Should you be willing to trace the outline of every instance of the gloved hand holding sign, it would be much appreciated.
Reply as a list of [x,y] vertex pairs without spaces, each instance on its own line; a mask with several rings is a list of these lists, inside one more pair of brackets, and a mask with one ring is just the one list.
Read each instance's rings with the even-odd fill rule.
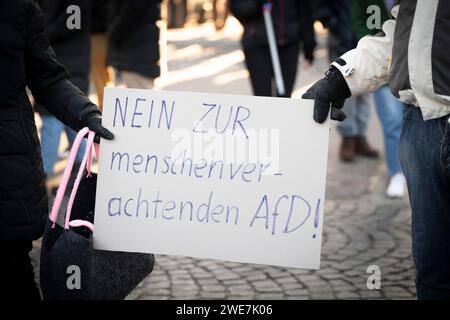
[[350,90],[342,74],[335,66],[331,65],[324,78],[318,81],[302,95],[302,99],[314,99],[314,120],[319,123],[323,123],[327,118],[331,106],[331,119],[339,121],[343,121],[346,117],[342,110],[345,100],[351,96]]
[[105,139],[110,140],[114,139],[114,134],[112,133],[107,129],[103,127],[101,123],[102,121],[102,116],[100,112],[99,111],[95,111],[90,113],[86,115],[82,121],[83,125],[81,126],[85,127],[89,127],[88,128],[96,133],[94,140],[97,143],[101,142],[100,141],[100,137]]

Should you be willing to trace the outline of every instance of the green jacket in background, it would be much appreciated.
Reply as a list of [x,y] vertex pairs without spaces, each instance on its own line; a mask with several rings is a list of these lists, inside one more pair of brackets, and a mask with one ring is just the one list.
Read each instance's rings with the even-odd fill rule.
[[[381,31],[381,26],[386,20],[390,19],[390,15],[386,7],[384,0],[352,0],[351,14],[352,18],[352,27],[356,35],[358,40],[367,35],[375,35]],[[376,5],[380,7],[381,17],[381,22],[380,29],[369,29],[367,26],[367,21],[372,14],[367,14],[367,8],[372,5]]]

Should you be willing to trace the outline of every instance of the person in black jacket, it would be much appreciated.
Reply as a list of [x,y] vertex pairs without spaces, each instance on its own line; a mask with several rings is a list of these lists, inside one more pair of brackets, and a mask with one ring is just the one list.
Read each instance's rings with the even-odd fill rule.
[[152,89],[154,85],[154,79],[160,76],[160,70],[159,61],[160,57],[159,46],[159,29],[156,23],[160,18],[160,6],[161,0],[111,0],[109,4],[109,11],[110,21],[108,31],[108,50],[107,65],[113,67],[114,72],[112,77],[115,85],[129,87],[148,89]]
[[[291,97],[297,71],[299,50],[299,43],[303,42],[303,52],[306,59],[310,64],[314,61],[313,51],[316,45],[313,24],[310,0],[278,0],[273,2],[272,17],[285,89],[285,97]],[[242,43],[246,64],[249,71],[254,94],[258,96],[272,96],[274,92],[273,85],[273,70],[266,30],[263,17],[262,5],[270,1],[260,0],[231,0],[230,5],[231,12],[242,24],[244,28]]]
[[69,80],[65,68],[56,60],[55,55],[44,32],[44,24],[42,15],[38,7],[30,0],[1,0],[0,5],[0,172],[0,280],[2,291],[11,299],[40,299],[39,293],[34,282],[33,270],[28,254],[32,247],[32,241],[42,236],[48,212],[47,196],[44,184],[44,175],[37,132],[32,108],[26,92],[26,85],[31,91],[35,100],[46,108],[61,121],[76,131],[86,126],[97,133],[97,140],[101,137],[112,140],[113,134],[101,126],[101,115],[97,107],[77,88]]
[[[69,80],[84,93],[87,94],[89,89],[90,39],[89,31],[90,27],[90,0],[39,0],[38,3],[44,15],[44,19],[46,27],[46,33],[54,50],[59,62],[65,66],[69,74]],[[64,129],[69,142],[69,148],[73,143],[77,134],[69,127],[64,125],[46,110],[45,106],[35,104],[35,110],[40,114],[42,121],[41,136],[42,154],[44,169],[47,177],[53,173],[54,166],[57,160],[58,150],[61,133]],[[81,22],[80,29],[72,29],[67,28],[66,23],[70,15],[67,11],[67,8],[72,5],[76,5],[80,9],[81,17],[80,15]],[[84,153],[84,143],[77,154],[76,163],[80,164]]]

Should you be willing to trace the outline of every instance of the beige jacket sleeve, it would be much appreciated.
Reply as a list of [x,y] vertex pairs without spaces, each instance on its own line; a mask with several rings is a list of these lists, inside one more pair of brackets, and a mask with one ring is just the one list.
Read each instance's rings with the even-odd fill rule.
[[389,82],[389,69],[391,62],[393,39],[399,5],[395,5],[392,10],[392,15],[394,18],[387,21],[383,24],[382,29],[384,34],[380,36],[366,36],[361,39],[355,49],[349,51],[340,57],[346,63],[342,66],[336,61],[332,63],[343,75],[350,89],[352,96],[367,92],[373,91]]

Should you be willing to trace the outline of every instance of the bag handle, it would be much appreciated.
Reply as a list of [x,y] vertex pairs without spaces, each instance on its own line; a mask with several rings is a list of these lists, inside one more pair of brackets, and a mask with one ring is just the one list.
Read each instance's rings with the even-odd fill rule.
[[[66,212],[64,228],[69,230],[69,225],[72,207],[73,207],[73,203],[85,168],[86,167],[88,171],[88,176],[92,176],[91,175],[90,165],[92,156],[92,150],[95,133],[96,132],[90,131],[88,135],[88,139],[87,141],[85,153],[81,164],[79,168],[77,176],[72,189],[68,203]],[[87,227],[93,231],[93,227],[91,223],[91,225]]]
[[64,195],[70,176],[75,161],[76,155],[83,139],[85,135],[89,133],[89,129],[87,127],[80,130],[77,135],[73,143],[68,160],[67,164],[64,170],[63,176],[55,198],[49,218],[53,223],[52,228],[56,227],[55,226],[58,215]]
[[88,172],[88,176],[91,176],[92,148],[94,147],[96,153],[97,161],[99,158],[99,146],[97,143],[93,143],[95,133],[88,130],[88,128],[82,128],[79,132],[76,137],[71,149],[66,168],[64,170],[63,177],[59,187],[57,193],[49,219],[53,222],[52,228],[54,228],[62,202],[73,167],[78,150],[85,135],[88,134],[88,140],[84,156],[78,172],[76,180],[72,189],[66,213],[64,228],[84,226],[88,227],[93,232],[93,224],[88,221],[78,220],[70,221],[71,210],[85,167]]
[[[69,222],[69,227],[82,227],[83,226],[89,228],[93,233],[94,228],[93,224],[91,222],[83,220],[76,219]],[[68,228],[68,227],[66,228],[67,230]]]
[[[87,169],[89,176],[91,175],[91,171],[92,153],[92,147],[90,150],[91,154],[88,158],[86,169]],[[94,142],[93,144],[93,148],[94,148],[97,160],[98,161],[99,161],[100,149],[100,145]]]

